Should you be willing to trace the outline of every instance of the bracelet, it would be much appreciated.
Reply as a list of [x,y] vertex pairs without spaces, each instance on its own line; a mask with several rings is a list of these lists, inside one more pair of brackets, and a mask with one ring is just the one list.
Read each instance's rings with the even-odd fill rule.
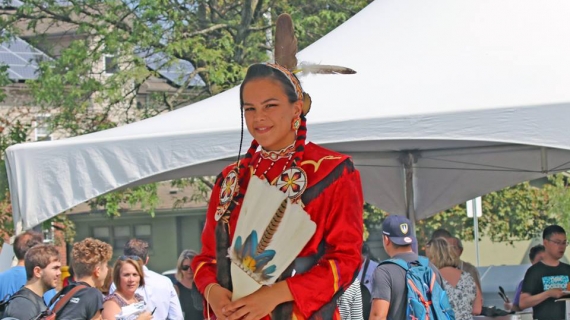
[[211,283],[211,285],[210,283],[206,289],[206,302],[210,303],[209,302],[209,298],[210,290],[213,288],[211,287],[217,286],[221,286],[217,283]]
[[217,283],[212,283],[208,285],[205,291],[206,295],[207,313],[207,319],[210,320],[210,315],[209,311],[210,309],[209,296],[211,289],[215,286],[221,286]]

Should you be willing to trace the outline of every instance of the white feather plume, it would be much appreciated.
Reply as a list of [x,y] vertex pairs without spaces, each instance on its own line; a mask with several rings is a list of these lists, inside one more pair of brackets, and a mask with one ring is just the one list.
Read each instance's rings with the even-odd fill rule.
[[312,74],[354,74],[357,72],[354,70],[346,67],[333,65],[326,65],[313,63],[303,62],[298,66],[294,72],[302,76]]

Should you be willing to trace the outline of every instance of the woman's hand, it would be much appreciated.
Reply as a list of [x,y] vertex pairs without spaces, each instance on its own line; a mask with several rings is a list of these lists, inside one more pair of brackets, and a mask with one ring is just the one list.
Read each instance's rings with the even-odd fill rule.
[[219,285],[213,285],[209,290],[207,299],[210,306],[214,313],[218,319],[224,319],[230,314],[226,314],[221,310],[226,306],[231,303],[231,299],[232,295],[231,291],[224,288]]
[[137,320],[151,320],[153,317],[151,313],[147,311],[144,312],[137,317]]
[[252,294],[232,302],[223,309],[224,315],[226,315],[228,320],[258,320],[269,314],[280,304],[288,301],[292,301],[293,297],[285,281],[281,281],[271,286],[264,286]]

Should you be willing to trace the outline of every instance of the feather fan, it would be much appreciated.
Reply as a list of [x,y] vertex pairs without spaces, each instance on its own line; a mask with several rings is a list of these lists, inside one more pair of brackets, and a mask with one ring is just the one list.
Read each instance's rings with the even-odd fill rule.
[[316,225],[300,205],[291,203],[286,194],[270,184],[265,180],[252,176],[247,189],[229,252],[231,263],[231,270],[233,290],[232,297],[234,301],[255,292],[263,285],[273,284],[290,265],[312,237],[316,229]]

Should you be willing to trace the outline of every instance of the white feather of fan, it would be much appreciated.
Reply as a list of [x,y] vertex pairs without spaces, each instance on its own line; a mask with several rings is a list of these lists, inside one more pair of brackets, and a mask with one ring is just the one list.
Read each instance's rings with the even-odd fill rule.
[[[234,301],[255,292],[263,285],[269,285],[275,283],[277,279],[291,264],[315,233],[316,225],[299,204],[292,204],[285,194],[276,187],[271,185],[266,181],[252,175],[247,189],[229,252],[231,260],[231,270],[233,290],[232,297]],[[244,259],[244,253],[238,249],[252,250],[257,247],[258,243],[252,244],[253,234],[258,235],[256,242],[261,243],[269,224],[275,225],[276,211],[286,204],[286,208],[281,216],[280,221],[268,244],[260,255],[252,254],[259,259],[257,264],[262,266],[256,269],[254,265],[256,261],[250,257]],[[251,238],[245,249],[248,237]]]

